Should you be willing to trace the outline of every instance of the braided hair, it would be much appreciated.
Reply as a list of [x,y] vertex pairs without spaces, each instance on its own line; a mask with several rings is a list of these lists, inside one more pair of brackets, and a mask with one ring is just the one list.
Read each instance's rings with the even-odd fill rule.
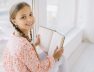
[[15,17],[18,11],[22,9],[22,8],[26,6],[30,7],[30,5],[24,2],[20,2],[22,3],[15,4],[14,7],[13,5],[10,11],[10,21],[15,29],[19,32],[21,36],[25,38],[30,42],[32,41],[32,33],[30,29],[30,35],[31,39],[29,39],[29,36],[27,36],[23,33],[19,27],[12,22],[12,19],[15,19]]

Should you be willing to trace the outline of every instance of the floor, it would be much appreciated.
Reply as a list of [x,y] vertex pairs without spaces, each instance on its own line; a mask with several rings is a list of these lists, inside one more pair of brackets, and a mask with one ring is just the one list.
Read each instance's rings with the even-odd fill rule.
[[94,44],[87,44],[87,46],[83,52],[78,60],[77,60],[72,69],[72,72],[94,72]]

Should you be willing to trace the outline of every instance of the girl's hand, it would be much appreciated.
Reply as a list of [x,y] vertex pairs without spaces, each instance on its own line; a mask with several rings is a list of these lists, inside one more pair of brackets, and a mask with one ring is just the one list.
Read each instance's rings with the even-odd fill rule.
[[40,35],[37,35],[35,41],[34,45],[35,43],[35,47],[36,46],[40,44]]
[[64,49],[62,48],[58,48],[58,46],[54,52],[53,56],[55,60],[55,61],[59,60],[63,53]]

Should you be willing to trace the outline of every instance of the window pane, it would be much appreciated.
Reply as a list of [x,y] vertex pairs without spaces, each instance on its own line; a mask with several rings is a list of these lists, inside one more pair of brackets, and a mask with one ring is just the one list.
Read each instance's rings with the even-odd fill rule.
[[69,32],[71,29],[75,27],[76,19],[76,0],[47,0],[47,27],[49,27],[58,31],[62,33],[66,33],[65,34]]

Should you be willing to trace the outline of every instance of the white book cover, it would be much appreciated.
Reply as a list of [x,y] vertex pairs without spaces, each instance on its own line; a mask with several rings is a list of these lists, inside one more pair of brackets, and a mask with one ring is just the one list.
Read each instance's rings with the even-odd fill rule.
[[49,49],[48,53],[49,55],[53,55],[54,51],[58,45],[58,48],[63,48],[64,40],[65,39],[64,35],[61,34],[57,32],[54,32],[52,36],[52,37]]
[[52,38],[53,33],[54,31],[45,27],[40,26],[38,32],[38,33],[40,36],[40,45],[44,48],[46,49],[44,50],[48,52]]
[[42,51],[43,50],[49,54],[47,55],[53,55],[54,51],[58,45],[58,49],[59,48],[63,47],[64,39],[65,39],[64,35],[63,35],[56,31],[45,27],[40,26],[38,32],[38,33],[40,36],[40,49],[43,49],[41,50],[40,51],[38,47],[37,52],[38,50],[40,54]]

